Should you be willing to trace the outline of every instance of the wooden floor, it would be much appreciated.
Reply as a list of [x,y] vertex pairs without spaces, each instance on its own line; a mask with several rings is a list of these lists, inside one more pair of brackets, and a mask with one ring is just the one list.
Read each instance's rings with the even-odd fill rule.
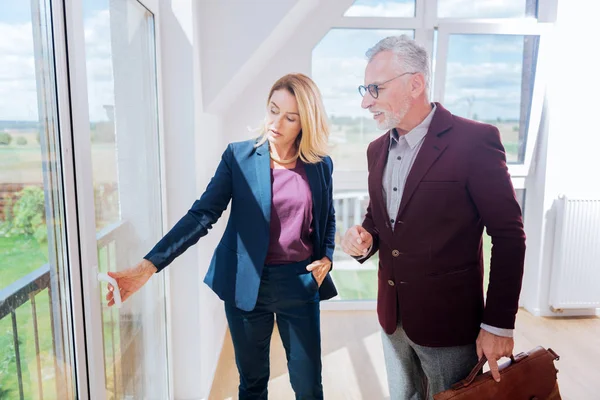
[[[325,399],[347,400],[356,399],[374,400],[389,399],[389,394],[380,337],[380,328],[374,311],[328,311],[321,314],[323,357],[323,382]],[[515,354],[532,349],[537,345],[551,348],[562,358],[555,364],[559,371],[559,383],[563,400],[600,400],[600,317],[570,318],[549,318],[535,317],[521,309],[517,318],[515,337]],[[237,399],[238,376],[230,337],[227,333],[209,400]],[[269,384],[269,398],[276,400],[294,399],[294,395],[289,382],[284,351],[276,329],[272,337],[271,356],[271,376]]]

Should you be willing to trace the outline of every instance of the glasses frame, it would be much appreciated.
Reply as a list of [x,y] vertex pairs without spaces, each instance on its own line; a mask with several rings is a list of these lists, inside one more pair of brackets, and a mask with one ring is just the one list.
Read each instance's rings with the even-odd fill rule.
[[361,97],[365,97],[363,96],[368,92],[375,99],[379,98],[378,97],[379,87],[391,81],[408,74],[415,74],[419,72],[405,72],[381,83],[377,84],[362,85],[358,86],[358,90]]

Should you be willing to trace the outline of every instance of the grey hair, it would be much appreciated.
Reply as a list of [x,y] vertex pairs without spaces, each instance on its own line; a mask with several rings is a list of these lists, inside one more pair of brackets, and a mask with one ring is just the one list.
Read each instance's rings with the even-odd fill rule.
[[397,65],[402,72],[419,72],[423,74],[425,80],[426,92],[428,91],[430,82],[430,65],[429,56],[425,48],[409,37],[405,35],[399,36],[390,36],[381,40],[372,47],[365,53],[370,63],[376,55],[384,51],[392,51],[396,57]]

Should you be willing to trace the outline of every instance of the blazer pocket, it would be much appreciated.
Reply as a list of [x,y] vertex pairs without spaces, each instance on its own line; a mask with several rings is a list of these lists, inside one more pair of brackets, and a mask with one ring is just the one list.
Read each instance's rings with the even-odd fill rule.
[[474,267],[469,267],[465,268],[461,268],[454,270],[436,270],[428,272],[428,275],[432,277],[447,277],[455,275],[459,275],[467,273],[474,269],[472,268]]

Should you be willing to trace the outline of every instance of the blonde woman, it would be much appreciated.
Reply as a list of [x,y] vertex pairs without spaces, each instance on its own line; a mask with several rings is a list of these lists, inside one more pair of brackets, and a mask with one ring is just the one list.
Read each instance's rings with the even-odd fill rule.
[[[279,332],[287,355],[290,380],[297,399],[322,399],[319,301],[334,297],[337,293],[329,274],[334,250],[335,220],[332,196],[332,161],[327,155],[328,127],[320,93],[314,82],[303,74],[289,74],[279,79],[272,87],[268,97],[265,121],[259,139],[229,144],[215,173],[204,194],[196,201],[188,212],[144,258],[137,266],[111,275],[116,279],[125,300],[141,287],[155,273],[159,272],[208,232],[231,201],[231,212],[225,233],[216,249],[204,282],[224,301],[226,314],[233,342],[240,379],[239,399],[267,399],[267,386],[269,378],[269,346],[276,315]],[[114,304],[112,290],[109,286],[109,305]]]

